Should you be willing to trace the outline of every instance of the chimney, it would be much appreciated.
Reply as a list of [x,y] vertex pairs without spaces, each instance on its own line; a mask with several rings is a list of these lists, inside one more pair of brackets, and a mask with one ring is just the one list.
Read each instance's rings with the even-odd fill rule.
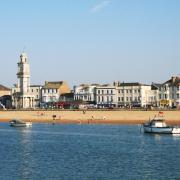
[[118,86],[118,82],[114,81],[113,83],[114,84],[112,85],[117,87]]
[[172,83],[174,83],[176,79],[176,77],[174,76],[170,79],[172,79]]

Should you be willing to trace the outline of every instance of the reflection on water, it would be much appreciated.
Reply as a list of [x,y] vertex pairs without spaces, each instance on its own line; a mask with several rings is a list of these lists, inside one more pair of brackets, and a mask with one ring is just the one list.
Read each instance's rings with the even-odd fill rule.
[[180,136],[168,135],[152,135],[140,133],[138,126],[89,125],[57,125],[53,126],[48,124],[33,124],[32,128],[13,128],[2,122],[0,130],[0,154],[1,158],[0,169],[0,179],[11,179],[16,180],[23,179],[41,179],[45,180],[54,179],[85,179],[89,180],[96,179],[149,179],[178,179],[180,176],[179,168],[180,156],[179,150],[180,146]]
[[20,167],[19,165],[18,170],[20,173],[20,178],[23,179],[28,179],[32,171],[31,163],[30,158],[31,160],[32,148],[32,139],[31,141],[32,133],[32,129],[30,128],[16,128],[17,132],[18,132],[20,137],[19,140],[19,145],[20,157],[19,155],[20,161]]
[[161,139],[161,135],[159,134],[155,134],[154,136],[156,141],[160,141]]

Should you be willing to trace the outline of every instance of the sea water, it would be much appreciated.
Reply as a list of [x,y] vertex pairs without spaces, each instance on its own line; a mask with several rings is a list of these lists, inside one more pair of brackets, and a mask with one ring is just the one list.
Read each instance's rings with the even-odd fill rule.
[[9,126],[8,123],[0,123],[0,180],[41,180],[39,179],[48,180],[54,179],[63,180],[102,180],[125,179],[180,179],[180,136],[166,135],[159,135],[145,134],[140,131],[140,126],[136,125],[85,125],[39,124],[33,124],[33,126],[29,128],[14,128]]

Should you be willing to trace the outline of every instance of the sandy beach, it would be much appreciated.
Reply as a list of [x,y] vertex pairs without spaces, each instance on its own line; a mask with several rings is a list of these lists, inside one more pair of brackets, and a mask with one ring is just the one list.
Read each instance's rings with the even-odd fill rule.
[[[0,122],[7,122],[10,120],[15,118],[20,119],[27,121],[32,121],[33,123],[37,122],[38,123],[53,123],[51,122],[58,123],[86,123],[109,124],[141,124],[151,118],[158,114],[159,111],[132,111],[134,110],[128,111],[103,111],[64,111],[40,111],[36,110],[38,111],[0,111]],[[180,111],[163,111],[165,119],[168,124],[171,124],[176,125],[174,124],[180,125]],[[53,121],[53,117],[54,115],[54,119]]]

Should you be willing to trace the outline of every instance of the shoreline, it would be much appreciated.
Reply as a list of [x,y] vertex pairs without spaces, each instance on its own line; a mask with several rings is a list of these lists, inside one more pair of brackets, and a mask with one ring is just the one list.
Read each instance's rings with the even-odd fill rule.
[[[148,121],[150,117],[151,119],[156,115],[157,115],[159,111],[125,111],[127,110],[121,111],[87,111],[66,111],[68,110],[62,111],[63,110],[57,111],[24,111],[14,111],[10,110],[12,111],[0,111],[0,122],[8,122],[12,119],[21,119],[25,121],[30,121],[33,123],[45,123],[74,124],[111,124],[118,125],[141,124]],[[180,125],[180,111],[162,111],[164,112],[164,116],[167,123],[167,124],[176,125]],[[53,116],[55,116],[54,119],[56,120],[53,120]]]

